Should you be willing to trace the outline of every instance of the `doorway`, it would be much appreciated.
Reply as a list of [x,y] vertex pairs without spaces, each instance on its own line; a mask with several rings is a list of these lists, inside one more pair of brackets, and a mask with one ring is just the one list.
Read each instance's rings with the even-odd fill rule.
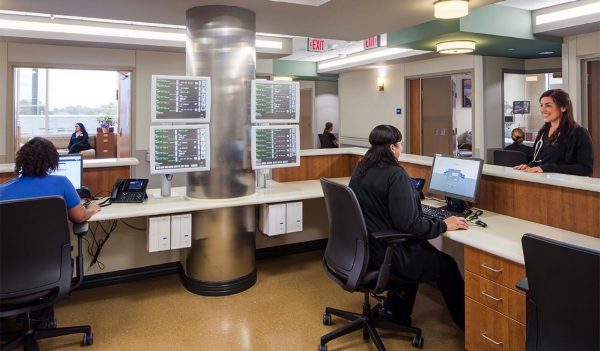
[[591,135],[594,151],[594,158],[593,177],[600,178],[600,59],[586,62],[587,76],[587,127]]

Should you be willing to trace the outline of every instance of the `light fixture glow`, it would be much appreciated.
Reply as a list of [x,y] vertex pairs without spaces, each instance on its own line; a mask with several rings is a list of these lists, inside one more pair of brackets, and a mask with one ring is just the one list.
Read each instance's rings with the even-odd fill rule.
[[380,91],[384,91],[384,77],[380,76],[377,78],[377,82],[378,90]]
[[534,75],[535,76],[526,76],[525,79],[527,82],[534,82],[538,81],[538,77]]
[[373,59],[386,57],[410,51],[412,51],[411,49],[395,48],[388,48],[383,50],[370,52],[366,54],[352,56],[340,59],[322,63],[318,63],[318,69],[324,69],[341,66],[346,64],[357,63]]
[[473,52],[475,49],[476,45],[474,41],[452,41],[448,42],[444,42],[436,44],[436,52],[444,54],[461,54]]
[[293,81],[293,78],[292,77],[282,76],[276,76],[272,79],[275,81]]
[[457,18],[462,17],[468,15],[468,10],[469,6],[468,0],[438,0],[434,2],[434,15],[436,18],[445,19]]
[[265,48],[278,49],[282,49],[283,45],[281,41],[272,40],[256,39],[255,44],[256,47]]
[[536,16],[536,25],[540,25],[555,22],[562,21],[574,18],[590,15],[596,14],[600,13],[600,2],[597,2],[589,4],[575,7],[563,10],[548,13]]

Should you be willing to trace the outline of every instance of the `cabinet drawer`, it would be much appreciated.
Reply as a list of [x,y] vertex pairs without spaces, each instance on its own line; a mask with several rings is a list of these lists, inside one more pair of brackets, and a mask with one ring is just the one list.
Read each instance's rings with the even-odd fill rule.
[[473,248],[465,246],[464,252],[465,254],[465,270],[469,271],[486,278],[511,289],[515,289],[515,285],[519,280],[525,276],[524,266]]
[[465,271],[465,295],[476,301],[517,321],[523,324],[526,322],[526,300],[525,295],[517,291],[512,290],[470,272]]
[[525,326],[512,320],[489,308],[475,301],[468,297],[465,297],[465,315],[466,319],[465,342],[465,348],[470,351],[521,351],[525,350]]

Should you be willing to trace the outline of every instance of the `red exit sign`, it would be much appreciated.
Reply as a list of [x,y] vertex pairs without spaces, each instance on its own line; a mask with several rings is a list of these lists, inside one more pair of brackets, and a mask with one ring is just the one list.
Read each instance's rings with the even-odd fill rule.
[[308,51],[317,52],[322,52],[326,51],[325,43],[325,39],[309,38],[307,40],[307,49]]
[[377,35],[368,38],[364,40],[364,49],[369,49],[376,48],[380,46],[379,35]]

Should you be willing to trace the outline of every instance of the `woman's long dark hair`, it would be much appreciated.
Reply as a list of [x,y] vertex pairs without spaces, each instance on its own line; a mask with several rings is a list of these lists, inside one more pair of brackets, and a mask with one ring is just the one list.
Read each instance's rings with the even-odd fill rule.
[[326,122],[325,127],[323,134],[329,133],[329,131],[333,126],[332,122]]
[[369,142],[371,146],[363,158],[359,163],[360,171],[358,178],[359,180],[363,178],[368,170],[373,167],[380,168],[384,168],[394,166],[400,166],[398,161],[391,150],[390,145],[395,144],[402,141],[402,134],[397,128],[391,125],[379,125],[372,130],[369,136]]
[[47,175],[49,171],[54,171],[58,166],[59,155],[56,148],[53,143],[46,139],[39,137],[35,137],[22,146],[17,153],[15,163],[15,175],[41,177]]
[[83,135],[87,136],[88,134],[85,127],[83,123],[78,122],[78,123],[75,124],[79,126],[81,131]]
[[[554,142],[555,140],[560,143],[566,138],[568,138],[573,131],[575,127],[572,102],[568,93],[561,89],[552,89],[544,92],[540,97],[539,101],[545,97],[550,97],[559,109],[564,108],[566,109],[561,114],[558,130],[550,136],[548,136],[548,143]],[[541,138],[543,134],[547,135],[551,125],[551,122],[546,122],[540,129],[536,138],[536,142]]]

